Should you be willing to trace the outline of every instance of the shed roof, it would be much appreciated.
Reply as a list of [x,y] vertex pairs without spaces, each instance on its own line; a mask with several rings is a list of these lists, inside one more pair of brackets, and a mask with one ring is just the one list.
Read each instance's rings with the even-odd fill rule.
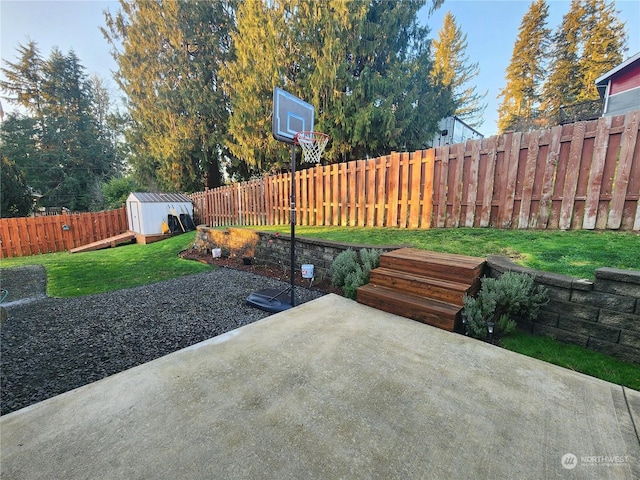
[[171,193],[149,192],[133,192],[129,194],[142,203],[191,203],[191,199],[187,196],[183,194],[179,193]]

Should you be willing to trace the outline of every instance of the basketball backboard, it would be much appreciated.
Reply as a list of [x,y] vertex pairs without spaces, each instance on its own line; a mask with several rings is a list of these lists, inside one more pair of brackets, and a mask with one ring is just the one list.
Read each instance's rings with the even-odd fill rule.
[[280,88],[276,87],[273,93],[273,103],[272,132],[275,139],[290,144],[294,143],[294,138],[297,133],[303,131],[312,131],[314,123],[314,107],[310,104],[300,99]]

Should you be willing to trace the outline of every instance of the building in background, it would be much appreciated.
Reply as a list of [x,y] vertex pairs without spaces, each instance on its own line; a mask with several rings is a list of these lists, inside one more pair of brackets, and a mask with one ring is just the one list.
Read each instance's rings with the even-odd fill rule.
[[439,127],[440,132],[434,136],[432,141],[427,144],[427,148],[431,148],[439,146],[463,143],[467,140],[480,139],[484,138],[484,135],[479,132],[456,116],[443,118],[440,122]]
[[631,111],[640,110],[640,51],[616,67],[596,79],[596,86],[599,92],[601,98],[604,102],[603,111],[603,116],[621,115]]

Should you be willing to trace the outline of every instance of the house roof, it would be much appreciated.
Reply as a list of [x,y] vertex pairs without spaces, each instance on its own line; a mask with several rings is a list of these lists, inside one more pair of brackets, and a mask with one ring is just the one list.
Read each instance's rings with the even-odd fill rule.
[[130,197],[132,196],[139,201],[143,203],[191,203],[191,199],[185,195],[180,193],[171,193],[149,192],[131,192]]
[[640,61],[640,51],[620,64],[596,79],[595,83],[597,87],[605,87],[611,77],[618,73],[637,61]]

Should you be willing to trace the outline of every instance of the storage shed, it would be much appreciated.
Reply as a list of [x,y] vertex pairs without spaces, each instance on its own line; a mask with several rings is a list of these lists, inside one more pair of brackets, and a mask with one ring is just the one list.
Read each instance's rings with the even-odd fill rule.
[[177,193],[157,193],[133,192],[128,197],[126,202],[128,219],[128,224],[129,230],[141,235],[159,235],[163,234],[163,222],[168,223],[168,216],[173,214],[182,215],[187,215],[193,219],[193,205],[189,197],[183,194]]

